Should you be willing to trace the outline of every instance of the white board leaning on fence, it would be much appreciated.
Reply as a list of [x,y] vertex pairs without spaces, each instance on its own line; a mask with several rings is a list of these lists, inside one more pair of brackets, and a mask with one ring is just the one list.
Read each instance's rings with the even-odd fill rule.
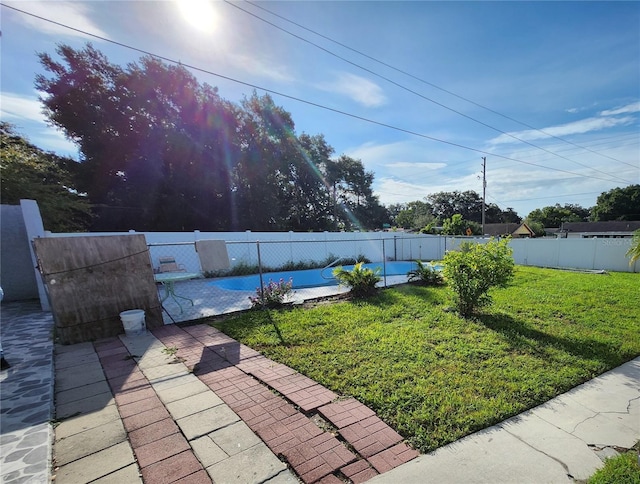
[[210,272],[230,269],[230,263],[225,240],[200,240],[195,242],[195,247],[199,257],[202,272]]

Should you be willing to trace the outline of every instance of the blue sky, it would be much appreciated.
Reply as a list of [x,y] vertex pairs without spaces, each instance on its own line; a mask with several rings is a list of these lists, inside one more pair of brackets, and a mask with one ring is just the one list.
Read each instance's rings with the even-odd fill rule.
[[[210,2],[211,17],[189,5],[199,25],[173,1],[1,1],[4,4],[209,71],[422,135],[418,136],[331,112],[276,95],[273,100],[293,114],[297,133],[323,134],[339,155],[345,154],[361,159],[367,169],[375,173],[374,191],[385,204],[418,200],[435,191],[472,190],[481,193],[482,155],[487,157],[487,201],[515,209],[522,216],[545,205],[576,203],[589,208],[601,192],[640,182],[640,2],[274,2],[246,3]],[[58,132],[45,125],[33,84],[36,73],[43,73],[35,52],[53,53],[58,42],[81,48],[88,40],[118,65],[138,60],[140,53],[1,7],[1,118],[12,123],[38,147],[78,158],[77,150]],[[251,93],[250,87],[194,71],[199,80],[219,87],[221,96],[234,102]],[[242,11],[237,6],[349,60],[350,64]],[[266,9],[369,56],[365,57],[269,13]],[[389,65],[413,75],[407,76]]]

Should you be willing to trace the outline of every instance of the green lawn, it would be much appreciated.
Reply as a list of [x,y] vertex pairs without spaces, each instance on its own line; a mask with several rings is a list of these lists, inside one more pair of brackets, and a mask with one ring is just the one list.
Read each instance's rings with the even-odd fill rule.
[[380,291],[378,296],[363,302],[344,302],[287,310],[255,311],[212,324],[224,332],[273,359],[286,364],[342,395],[353,396],[373,409],[420,451],[427,452],[541,403],[609,369],[640,355],[640,275],[627,273],[596,275],[517,266],[515,279],[509,288],[494,291],[494,302],[477,320],[465,320],[447,309],[452,302],[447,287],[429,288],[407,285]]

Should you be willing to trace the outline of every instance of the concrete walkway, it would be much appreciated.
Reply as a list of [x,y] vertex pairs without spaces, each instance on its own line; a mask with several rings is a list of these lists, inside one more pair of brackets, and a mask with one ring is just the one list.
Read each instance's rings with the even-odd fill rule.
[[[11,368],[1,373],[2,390],[0,475],[2,483],[47,482],[54,476],[57,483],[170,483],[268,483],[421,482],[570,482],[590,476],[615,449],[630,448],[640,437],[640,357],[537,408],[421,457],[402,442],[402,438],[357,400],[343,398],[282,364],[275,363],[207,325],[165,326],[147,334],[52,348],[52,317],[32,305],[20,303],[2,306],[2,344]],[[53,361],[55,357],[55,415],[53,411]]]
[[640,358],[637,358],[537,407],[501,423],[471,435],[412,461],[370,481],[372,483],[406,484],[431,482],[448,483],[568,483],[587,479],[601,466],[603,459],[617,455],[617,450],[632,448],[640,439]]

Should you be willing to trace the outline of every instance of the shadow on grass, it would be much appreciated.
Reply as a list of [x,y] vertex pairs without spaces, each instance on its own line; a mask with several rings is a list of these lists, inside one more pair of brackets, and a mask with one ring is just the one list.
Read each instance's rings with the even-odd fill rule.
[[511,344],[513,348],[548,357],[547,349],[556,348],[582,359],[599,361],[608,369],[619,365],[629,359],[632,355],[624,356],[614,344],[580,337],[570,338],[556,336],[534,329],[525,323],[506,314],[479,315],[477,319],[488,328],[499,333]]

